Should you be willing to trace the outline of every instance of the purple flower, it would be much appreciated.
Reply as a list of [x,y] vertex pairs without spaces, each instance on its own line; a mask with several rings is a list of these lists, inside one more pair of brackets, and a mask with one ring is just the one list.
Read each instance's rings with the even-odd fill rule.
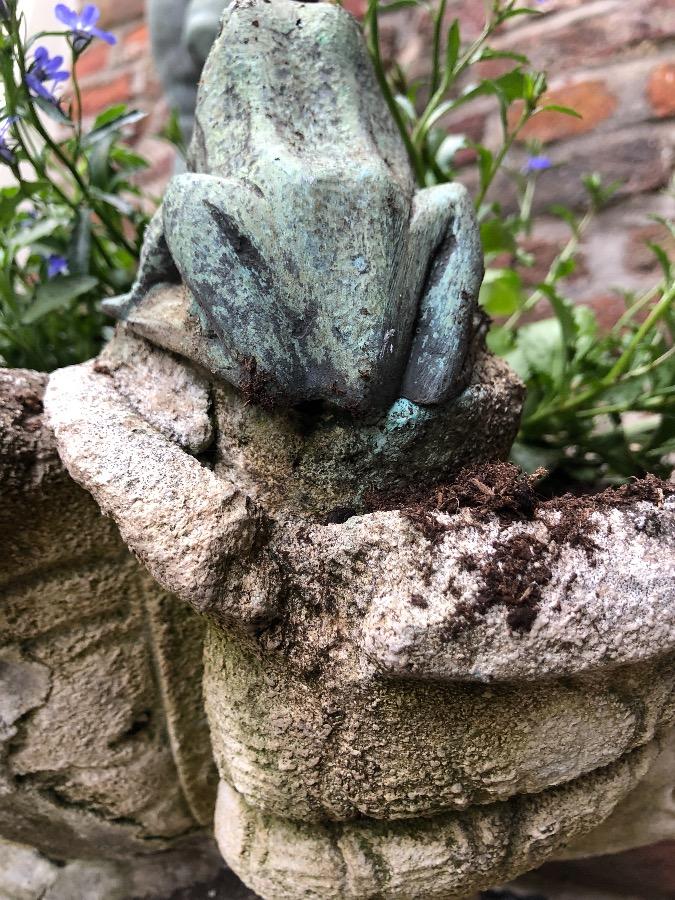
[[92,38],[96,37],[111,45],[117,43],[114,35],[97,27],[96,23],[100,16],[100,12],[96,6],[88,3],[80,14],[60,2],[55,8],[55,16],[68,27],[74,38],[73,46],[78,53],[85,48]]
[[528,157],[522,168],[522,172],[525,174],[530,174],[551,168],[552,163],[549,157],[542,155],[534,155]]
[[[68,71],[59,69],[64,60],[61,55],[50,58],[48,50],[44,46],[40,46],[35,49],[33,61],[26,75],[26,84],[35,95],[54,103],[58,102],[54,92],[57,84],[68,79],[69,75]],[[47,86],[51,82],[51,89]]]
[[16,158],[14,150],[7,143],[6,135],[11,126],[15,124],[19,120],[19,116],[9,116],[0,121],[0,160],[7,164],[12,165],[16,162]]
[[56,254],[52,254],[46,258],[47,274],[48,279],[52,279],[58,275],[64,275],[68,273],[68,265],[67,260],[63,256]]

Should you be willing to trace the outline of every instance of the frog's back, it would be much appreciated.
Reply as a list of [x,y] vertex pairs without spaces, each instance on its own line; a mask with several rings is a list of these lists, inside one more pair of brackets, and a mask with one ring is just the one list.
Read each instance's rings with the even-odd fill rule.
[[265,182],[275,177],[275,161],[335,175],[380,166],[382,179],[394,182],[403,193],[412,196],[414,184],[405,149],[381,95],[356,21],[339,6],[327,3],[303,3],[296,0],[235,0],[224,13],[221,31],[203,70],[197,108],[195,132],[191,149],[191,168],[195,171]]

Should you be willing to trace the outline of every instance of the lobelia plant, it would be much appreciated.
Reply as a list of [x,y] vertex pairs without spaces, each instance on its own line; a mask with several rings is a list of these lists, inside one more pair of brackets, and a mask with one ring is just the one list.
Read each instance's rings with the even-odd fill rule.
[[[90,4],[79,13],[60,3],[54,8],[55,19],[64,26],[26,38],[25,21],[14,0],[3,0],[0,9],[0,75],[2,79],[2,111],[0,115],[0,164],[13,175],[10,185],[0,188],[0,362],[46,370],[92,357],[98,352],[105,336],[106,320],[99,308],[101,298],[129,289],[136,269],[144,229],[149,218],[132,177],[148,163],[126,145],[121,136],[122,129],[144,117],[142,113],[118,105],[100,114],[89,130],[83,126],[81,97],[77,76],[77,61],[93,40],[115,43],[115,36],[97,27],[99,11]],[[53,56],[40,41],[51,34],[64,36],[71,56],[66,64],[62,55]]]
[[[586,212],[579,216],[560,206],[551,210],[569,226],[570,236],[541,282],[528,290],[522,275],[535,262],[522,245],[536,226],[532,211],[538,175],[553,164],[535,143],[529,146],[525,164],[518,170],[509,165],[509,153],[527,122],[546,109],[576,117],[574,110],[546,103],[546,74],[530,70],[525,55],[501,52],[490,47],[490,38],[509,18],[538,15],[539,10],[522,7],[517,0],[490,0],[484,28],[476,40],[464,45],[457,19],[446,25],[447,0],[429,6],[424,0],[369,0],[364,22],[374,65],[384,96],[402,137],[420,187],[449,181],[458,176],[453,161],[458,150],[467,146],[475,152],[478,185],[475,199],[486,262],[486,274],[480,298],[483,308],[493,319],[488,336],[489,347],[506,358],[528,387],[520,433],[512,452],[513,460],[531,473],[544,466],[549,471],[550,487],[573,480],[595,486],[653,472],[668,477],[675,452],[675,270],[662,247],[650,244],[660,264],[663,277],[641,296],[625,295],[626,310],[608,333],[600,331],[594,311],[565,297],[565,280],[574,273],[580,240],[598,210],[611,201],[617,185],[604,186],[597,175],[589,174],[584,180],[588,201]],[[379,16],[408,7],[428,9],[432,24],[432,51],[429,75],[410,84],[400,65],[383,63]],[[502,131],[499,146],[489,147],[469,141],[465,136],[448,134],[442,123],[445,116],[475,99],[492,95],[498,106]],[[514,181],[517,198],[516,212],[506,212],[490,193],[499,172]],[[500,77],[471,79],[475,65],[495,58],[508,61],[513,67]],[[674,222],[658,220],[675,235]],[[545,310],[549,315],[535,322],[531,319]]]

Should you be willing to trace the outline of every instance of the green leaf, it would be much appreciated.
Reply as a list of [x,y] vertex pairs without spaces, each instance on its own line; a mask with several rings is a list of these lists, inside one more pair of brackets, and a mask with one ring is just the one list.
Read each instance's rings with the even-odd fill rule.
[[581,304],[575,304],[573,310],[573,314],[576,331],[575,360],[582,360],[591,349],[596,346],[598,334],[598,326],[596,314],[592,308]]
[[545,283],[538,285],[538,288],[548,299],[553,309],[560,326],[567,360],[572,358],[574,354],[574,348],[576,336],[576,325],[573,313],[573,304],[569,301],[559,295],[554,286]]
[[644,395],[644,385],[640,379],[636,378],[627,381],[618,383],[609,388],[600,395],[598,403],[613,405],[619,404],[624,406],[627,411]]
[[494,254],[503,252],[516,253],[516,241],[514,235],[501,219],[493,218],[482,222],[480,228],[483,251],[485,255]]
[[146,117],[147,114],[138,110],[132,110],[107,121],[95,128],[85,136],[82,141],[82,147],[89,147],[106,138],[112,133],[118,131],[123,127],[134,123]]
[[91,181],[94,186],[103,190],[108,187],[111,175],[109,159],[111,147],[113,146],[116,136],[113,131],[101,140],[96,142],[87,154]]
[[494,87],[505,99],[509,103],[525,97],[527,82],[526,75],[519,69],[514,69],[493,80]]
[[405,95],[397,94],[394,99],[397,105],[403,114],[406,120],[410,123],[414,123],[417,118],[417,113],[413,104]]
[[186,152],[185,138],[180,127],[179,114],[177,108],[172,108],[167,121],[164,127],[160,132],[160,136],[165,140],[172,144],[179,152],[184,157]]
[[91,196],[112,207],[125,216],[129,216],[133,215],[134,207],[120,196],[107,192],[101,190],[95,187],[91,187],[90,192]]
[[493,175],[494,159],[492,152],[487,148],[481,145],[473,145],[478,157],[478,167],[480,178],[480,185],[483,192],[490,183]]
[[60,125],[73,128],[74,124],[68,116],[63,111],[59,106],[41,97],[32,98],[32,103],[47,115],[47,116]]
[[91,258],[91,219],[92,211],[87,207],[81,207],[76,214],[75,225],[72,232],[67,255],[70,275],[85,275],[89,273]]
[[454,157],[458,151],[467,146],[466,136],[462,134],[448,134],[443,139],[435,154],[436,162],[442,170],[446,170],[451,167]]
[[[556,383],[559,379],[563,370],[564,355],[561,328],[557,318],[550,318],[525,325],[519,329],[516,340],[516,348],[523,357],[512,357],[511,353],[506,358],[516,369],[517,373],[527,380],[530,371],[547,377],[551,383]],[[521,371],[522,362],[526,362],[526,368]]]
[[562,459],[564,455],[561,449],[557,448],[551,449],[520,441],[515,441],[512,447],[510,457],[512,462],[528,473],[532,473],[541,468],[545,468],[550,471],[555,469]]
[[501,326],[497,325],[492,325],[487,335],[486,342],[489,349],[498,356],[505,356],[514,349],[514,344],[515,340],[513,332],[508,330]]
[[92,276],[66,276],[56,278],[40,285],[37,291],[35,300],[23,317],[23,324],[30,324],[40,319],[49,313],[65,308],[75,299],[93,289],[98,283],[98,279]]
[[522,303],[522,286],[521,279],[515,271],[508,269],[487,269],[478,300],[490,316],[507,316],[516,311]]
[[655,255],[664,273],[664,276],[667,281],[671,281],[673,272],[672,267],[672,263],[666,251],[658,244],[648,240],[647,245]]
[[452,74],[455,70],[459,56],[461,44],[461,39],[459,21],[454,19],[448,31],[447,36],[446,51],[445,58],[446,72]]
[[506,11],[501,15],[502,21],[518,16],[525,15],[538,16],[542,14],[542,10],[527,7],[525,8],[519,8]]
[[144,157],[125,146],[117,144],[111,147],[109,157],[113,161],[123,170],[127,172],[134,172],[143,169],[148,168],[149,164],[148,160]]
[[392,0],[392,2],[386,3],[380,3],[378,13],[385,13],[394,12],[404,8],[415,6],[419,5],[420,0]]
[[570,276],[576,271],[577,265],[575,259],[570,257],[566,259],[561,259],[556,262],[552,272],[553,278],[557,281]]
[[16,249],[27,246],[44,237],[51,236],[58,227],[64,223],[54,218],[49,218],[38,221],[35,225],[29,227],[23,228],[15,234],[10,243],[11,249]]
[[580,113],[572,108],[556,104],[547,104],[539,109],[538,112],[542,112],[547,111],[556,112],[574,117],[580,119],[584,118]]
[[497,51],[489,47],[485,47],[478,55],[476,62],[488,60],[501,59],[506,59],[515,61],[522,65],[526,65],[528,63],[528,59],[525,55],[509,51]]
[[17,207],[23,200],[19,186],[1,189],[0,192],[0,226],[6,226],[13,218],[16,212]]
[[440,104],[429,117],[427,124],[429,128],[449,112],[469,102],[478,97],[498,93],[493,81],[486,80],[476,85],[467,87],[463,93],[457,98],[447,100]]
[[103,111],[95,118],[93,131],[103,126],[125,114],[127,107],[123,102],[112,106]]
[[579,228],[579,221],[576,215],[571,210],[564,206],[559,204],[554,204],[549,208],[549,212],[566,222],[570,229],[574,234],[578,234]]

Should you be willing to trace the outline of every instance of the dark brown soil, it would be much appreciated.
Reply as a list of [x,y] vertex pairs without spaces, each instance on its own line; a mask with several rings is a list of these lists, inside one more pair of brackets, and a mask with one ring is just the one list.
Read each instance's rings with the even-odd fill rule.
[[485,612],[493,606],[500,605],[507,607],[507,623],[512,630],[519,632],[529,632],[535,620],[544,587],[550,582],[553,575],[547,546],[536,538],[517,534],[493,545],[494,554],[481,572],[483,583],[477,596],[477,612]]
[[[453,482],[441,485],[411,498],[409,491],[387,496],[369,496],[366,501],[370,508],[398,509],[424,536],[434,547],[458,525],[437,514],[446,513],[451,517],[463,509],[471,509],[472,516],[480,521],[495,515],[504,523],[545,518],[550,539],[547,544],[532,535],[516,534],[494,543],[487,561],[465,554],[460,561],[463,568],[472,571],[480,570],[481,586],[472,604],[459,605],[447,626],[448,638],[459,633],[494,606],[507,607],[507,622],[513,630],[521,633],[530,631],[535,621],[543,590],[552,578],[553,569],[564,547],[572,546],[585,551],[591,564],[596,545],[593,539],[594,524],[590,517],[596,510],[630,506],[641,500],[659,506],[667,495],[675,494],[675,486],[650,475],[622,486],[586,496],[568,494],[552,499],[544,499],[537,494],[536,485],[545,473],[541,471],[528,476],[510,463],[494,463],[462,470]],[[419,600],[411,598],[411,604],[421,605]],[[653,527],[659,527],[655,516]]]
[[416,493],[407,488],[388,494],[370,492],[364,499],[370,512],[379,509],[400,509],[403,515],[416,525],[426,538],[433,543],[438,543],[451,526],[438,521],[436,513],[456,514],[462,509],[471,509],[478,518],[486,518],[493,513],[503,520],[532,519],[539,500],[534,488],[545,472],[527,475],[509,463],[498,462],[461,470],[453,482],[440,484],[433,488]]

